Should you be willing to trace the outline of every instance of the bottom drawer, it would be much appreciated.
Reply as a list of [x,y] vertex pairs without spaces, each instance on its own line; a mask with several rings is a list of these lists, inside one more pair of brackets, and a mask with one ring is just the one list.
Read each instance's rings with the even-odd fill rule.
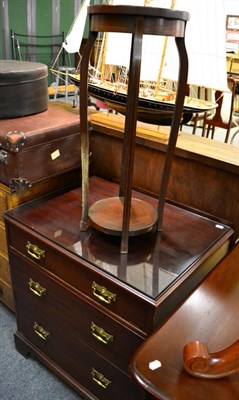
[[6,255],[7,255],[8,252],[7,247],[5,226],[0,222],[0,252]]
[[[50,359],[48,366],[51,368],[52,361],[77,382],[81,386],[94,395],[98,400],[137,400],[144,399],[144,394],[140,388],[132,381],[130,377],[123,372],[85,344],[66,326],[54,326],[50,320],[43,315],[37,314],[34,307],[24,298],[18,298],[17,304],[18,330],[27,340],[43,354]],[[30,354],[32,349],[29,349]]]
[[12,310],[14,311],[14,302],[12,288],[9,265],[7,257],[0,253],[0,301],[3,303]]
[[13,288],[0,279],[0,301],[13,311],[15,311],[14,300],[12,289]]
[[10,286],[12,285],[11,280],[10,271],[9,262],[7,256],[6,256],[1,253],[0,254],[0,279],[4,281],[4,282]]
[[140,388],[132,381],[130,377],[114,366],[98,354],[93,351],[87,346],[83,345],[71,349],[72,356],[74,353],[76,364],[76,369],[72,372],[72,376],[84,386],[88,390],[100,400],[142,400],[146,397]]

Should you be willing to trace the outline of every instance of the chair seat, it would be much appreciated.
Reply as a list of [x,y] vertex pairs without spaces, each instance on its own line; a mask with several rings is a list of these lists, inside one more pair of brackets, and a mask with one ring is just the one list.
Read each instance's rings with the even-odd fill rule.
[[[64,92],[65,102],[69,101],[68,100],[69,90],[69,80],[68,73],[75,73],[76,69],[75,67],[65,66],[59,66],[58,69],[58,71],[63,73],[66,74],[63,78],[58,73],[56,76],[56,87],[54,96],[54,100],[58,99],[57,98],[58,92],[63,92],[59,89],[61,88],[60,83],[60,79],[63,79],[65,83],[63,89],[64,87]],[[75,102],[76,104],[77,98],[77,90],[75,86],[76,85],[70,85],[71,87],[73,86],[74,88]]]
[[58,69],[61,73],[62,72],[74,73],[76,69],[74,68],[76,67],[61,66],[59,66]]
[[232,120],[231,123],[231,128],[238,127],[239,127],[239,115],[237,115],[233,114]]
[[[231,119],[230,128],[233,128],[239,126],[239,116],[237,116],[233,114]],[[225,116],[222,116],[222,120],[223,124],[227,125],[228,123],[229,125],[229,121],[230,119],[228,115],[228,118],[225,118]],[[209,126],[210,125],[210,121],[212,121],[214,117],[214,114],[207,116],[207,121]]]

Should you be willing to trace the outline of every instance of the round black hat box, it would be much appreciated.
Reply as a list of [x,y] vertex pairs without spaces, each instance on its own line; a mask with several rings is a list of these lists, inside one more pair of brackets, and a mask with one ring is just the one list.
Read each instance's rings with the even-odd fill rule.
[[48,72],[48,67],[44,64],[35,62],[12,60],[0,60],[0,119],[9,118],[14,118],[36,114],[47,110],[48,106],[48,84],[47,80]]

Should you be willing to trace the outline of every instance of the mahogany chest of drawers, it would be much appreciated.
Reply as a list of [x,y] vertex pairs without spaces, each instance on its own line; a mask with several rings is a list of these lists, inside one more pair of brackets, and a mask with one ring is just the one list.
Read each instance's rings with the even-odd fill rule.
[[[16,348],[25,356],[32,354],[62,378],[85,399],[114,400],[138,400],[146,398],[144,392],[133,383],[128,372],[128,367],[131,356],[144,340],[195,287],[227,252],[233,230],[225,223],[171,203],[166,203],[163,235],[152,232],[130,239],[128,255],[120,255],[120,238],[107,235],[90,228],[85,232],[80,232],[81,189],[77,188],[57,195],[48,196],[22,205],[7,212],[5,217],[11,273],[16,305],[17,329],[15,336]],[[118,191],[117,185],[93,176],[90,180],[90,203],[108,196],[114,196]],[[156,205],[157,201],[139,193],[134,193],[135,197],[147,199],[152,205]]]

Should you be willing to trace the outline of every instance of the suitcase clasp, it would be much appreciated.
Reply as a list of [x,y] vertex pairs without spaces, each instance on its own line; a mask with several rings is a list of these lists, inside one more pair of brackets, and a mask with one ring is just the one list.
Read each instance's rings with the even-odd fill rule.
[[8,155],[6,151],[2,150],[0,150],[0,163],[7,164],[8,160],[7,159]]

